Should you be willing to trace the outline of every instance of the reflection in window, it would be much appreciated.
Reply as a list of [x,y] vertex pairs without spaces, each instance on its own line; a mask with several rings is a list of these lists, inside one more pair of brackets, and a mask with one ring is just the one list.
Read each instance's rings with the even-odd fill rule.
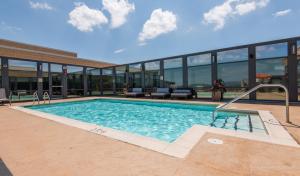
[[183,85],[183,77],[182,62],[182,58],[175,58],[177,59],[172,59],[164,60],[164,83],[166,87],[174,88],[178,87],[182,87]]
[[152,62],[149,62],[145,63],[145,88],[149,91],[150,91],[154,88],[156,88],[160,86],[160,61],[156,61]]
[[130,64],[129,67],[129,87],[132,88],[138,88],[142,87],[141,82],[141,73],[142,69],[141,64]]
[[87,72],[86,70],[87,76],[87,81],[88,91],[88,95],[93,96],[97,95],[101,95],[100,82],[100,69],[92,68],[87,68]]
[[127,88],[126,81],[126,66],[117,66],[119,67],[115,67],[116,71],[116,93],[118,94],[122,94],[124,93],[124,89]]
[[67,66],[67,73],[68,93],[68,97],[79,96],[83,96],[84,94],[84,89],[83,72],[83,67],[73,66]]
[[188,86],[191,87],[195,89],[197,93],[197,97],[206,98],[210,98],[211,96],[211,91],[210,91],[212,79],[211,81],[211,55],[210,53],[208,54],[204,54],[200,55],[190,56],[187,58],[188,74]]
[[112,95],[114,93],[113,90],[113,79],[114,81],[113,74],[113,69],[111,68],[104,68],[106,69],[102,69],[102,73],[101,77],[102,75],[103,87],[103,94],[106,95]]
[[[280,44],[265,45],[256,47],[256,54],[257,58],[256,63],[256,80],[257,84],[265,83],[268,84],[280,84],[287,85],[287,61],[288,49],[287,43],[278,43]],[[257,91],[257,99],[276,100],[284,100],[285,96],[284,91],[280,88],[264,88]]]
[[218,79],[222,79],[224,81],[227,91],[224,95],[225,98],[233,98],[240,94],[246,90],[248,86],[248,50],[247,48],[243,48],[241,49],[231,50],[220,52],[217,53],[217,69]]
[[43,87],[43,92],[48,92],[49,94],[49,64],[47,63],[42,63],[42,71]]
[[13,99],[14,101],[19,100],[30,100],[32,99],[32,95],[36,90],[37,92],[37,64],[38,63],[29,61],[13,60],[10,59],[8,62],[9,62],[9,82],[10,90],[12,91],[13,95]]
[[51,71],[52,87],[51,86],[52,90],[52,98],[57,98],[55,97],[60,98],[62,95],[62,77],[63,79],[62,65],[58,64],[52,64],[50,65]]
[[272,58],[279,57],[284,57],[288,55],[288,47],[287,43],[280,43],[276,44],[266,45],[261,46],[257,46],[256,49],[256,59]]

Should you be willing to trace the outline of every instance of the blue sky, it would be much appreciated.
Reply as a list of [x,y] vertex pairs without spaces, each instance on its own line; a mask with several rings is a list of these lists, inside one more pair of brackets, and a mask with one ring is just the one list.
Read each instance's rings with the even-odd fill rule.
[[2,0],[0,8],[0,38],[77,52],[79,57],[105,61],[119,64],[171,56],[249,43],[288,37],[300,36],[300,0],[191,0],[187,1],[181,0],[84,0],[75,1],[67,0],[62,1],[54,0]]

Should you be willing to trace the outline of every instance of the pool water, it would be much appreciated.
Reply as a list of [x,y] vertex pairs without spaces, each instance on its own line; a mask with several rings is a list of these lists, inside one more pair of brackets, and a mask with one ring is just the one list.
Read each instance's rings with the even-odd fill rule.
[[[264,127],[258,115],[253,115],[229,112],[218,112],[218,118],[213,122],[212,117],[212,113],[216,106],[208,105],[199,105],[189,104],[141,101],[106,99],[97,99],[93,100],[70,102],[31,106],[26,106],[26,108],[73,119],[128,132],[150,137],[169,142],[176,140],[180,136],[189,128],[196,124],[221,128],[246,131],[253,131],[253,129],[257,130],[264,131]],[[249,119],[251,123],[249,125]]]

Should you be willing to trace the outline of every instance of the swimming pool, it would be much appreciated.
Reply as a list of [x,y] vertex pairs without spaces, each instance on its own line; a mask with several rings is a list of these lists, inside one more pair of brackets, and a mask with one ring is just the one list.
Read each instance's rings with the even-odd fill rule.
[[210,105],[205,105],[178,103],[143,101],[108,99],[97,99],[91,100],[49,104],[44,105],[26,106],[25,107],[33,110],[65,117],[106,127],[154,138],[168,142],[172,142],[174,141],[195,124],[227,129],[243,131],[265,133],[265,128],[258,114],[241,113],[231,112],[219,112],[216,120],[212,121],[212,113],[216,106]]

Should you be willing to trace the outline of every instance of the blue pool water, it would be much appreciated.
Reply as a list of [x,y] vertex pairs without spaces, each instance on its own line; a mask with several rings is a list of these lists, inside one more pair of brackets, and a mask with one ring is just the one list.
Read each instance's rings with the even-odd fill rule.
[[[99,125],[119,130],[121,130],[170,142],[175,140],[189,128],[196,124],[210,126],[212,122],[212,112],[215,108],[215,106],[207,105],[198,105],[174,103],[164,103],[145,101],[140,101],[104,99],[72,102],[58,103],[47,105],[26,106],[26,108],[65,117]],[[223,112],[218,114],[218,117],[213,126],[221,128],[240,130],[247,131],[251,131],[249,123],[249,114]],[[263,129],[263,125],[259,124],[254,127],[258,129]]]

